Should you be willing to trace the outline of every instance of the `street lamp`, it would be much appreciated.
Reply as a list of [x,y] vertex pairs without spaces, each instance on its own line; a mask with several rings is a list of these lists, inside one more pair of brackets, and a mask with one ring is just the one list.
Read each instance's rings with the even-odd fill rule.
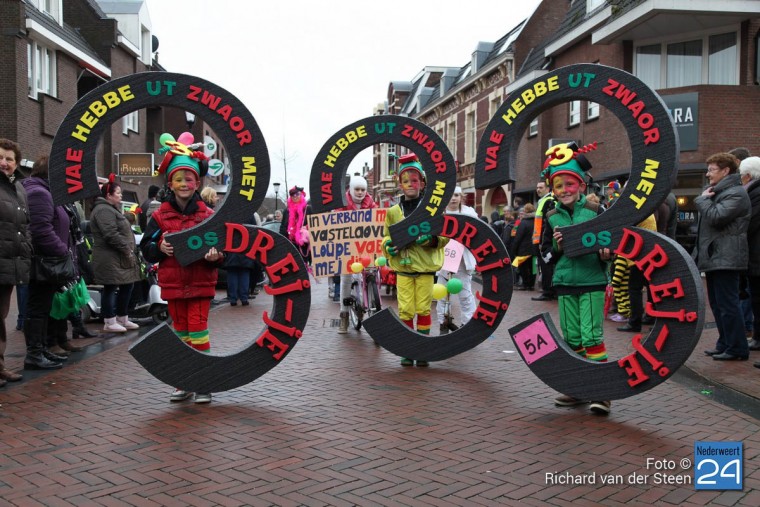
[[278,209],[278,200],[279,200],[278,196],[280,184],[279,182],[278,182],[273,183],[273,184],[275,195],[275,213]]

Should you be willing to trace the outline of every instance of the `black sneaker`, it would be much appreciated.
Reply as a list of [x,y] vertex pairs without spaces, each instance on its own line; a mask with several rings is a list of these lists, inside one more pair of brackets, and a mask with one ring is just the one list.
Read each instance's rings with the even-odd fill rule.
[[573,406],[582,405],[590,402],[582,400],[566,395],[561,395],[556,397],[554,401],[556,406]]
[[175,389],[172,393],[170,397],[170,401],[174,402],[179,401],[183,401],[193,396],[194,393],[187,391],[179,389]]
[[598,415],[609,415],[611,408],[611,401],[593,401],[589,406],[590,411]]

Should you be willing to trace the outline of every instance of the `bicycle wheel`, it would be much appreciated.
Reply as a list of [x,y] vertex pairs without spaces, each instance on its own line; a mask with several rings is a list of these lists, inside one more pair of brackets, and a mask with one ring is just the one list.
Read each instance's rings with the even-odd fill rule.
[[352,303],[349,307],[349,317],[353,328],[360,331],[364,312],[363,307],[363,299],[361,295],[361,288],[358,281],[353,281],[351,287],[351,293]]
[[367,285],[367,312],[369,317],[373,315],[381,310],[381,304],[378,287],[377,288],[376,278],[368,277],[366,281]]

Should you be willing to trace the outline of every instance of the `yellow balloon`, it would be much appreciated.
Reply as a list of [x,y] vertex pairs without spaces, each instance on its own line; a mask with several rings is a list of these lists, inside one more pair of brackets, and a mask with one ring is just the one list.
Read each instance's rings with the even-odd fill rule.
[[364,265],[360,262],[354,262],[350,267],[351,271],[354,273],[360,273],[364,269]]
[[445,298],[448,292],[446,286],[442,284],[438,283],[436,283],[433,287],[432,295],[434,299],[441,299]]

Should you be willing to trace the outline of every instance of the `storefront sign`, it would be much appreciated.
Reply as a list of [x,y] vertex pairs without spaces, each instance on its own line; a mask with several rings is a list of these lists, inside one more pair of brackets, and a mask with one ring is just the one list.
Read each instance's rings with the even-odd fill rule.
[[116,153],[117,163],[117,172],[120,177],[153,177],[154,167],[154,155],[151,153]]
[[680,151],[694,151],[698,149],[699,117],[699,107],[698,92],[672,95],[664,95],[662,98],[666,105],[676,127],[680,140]]

